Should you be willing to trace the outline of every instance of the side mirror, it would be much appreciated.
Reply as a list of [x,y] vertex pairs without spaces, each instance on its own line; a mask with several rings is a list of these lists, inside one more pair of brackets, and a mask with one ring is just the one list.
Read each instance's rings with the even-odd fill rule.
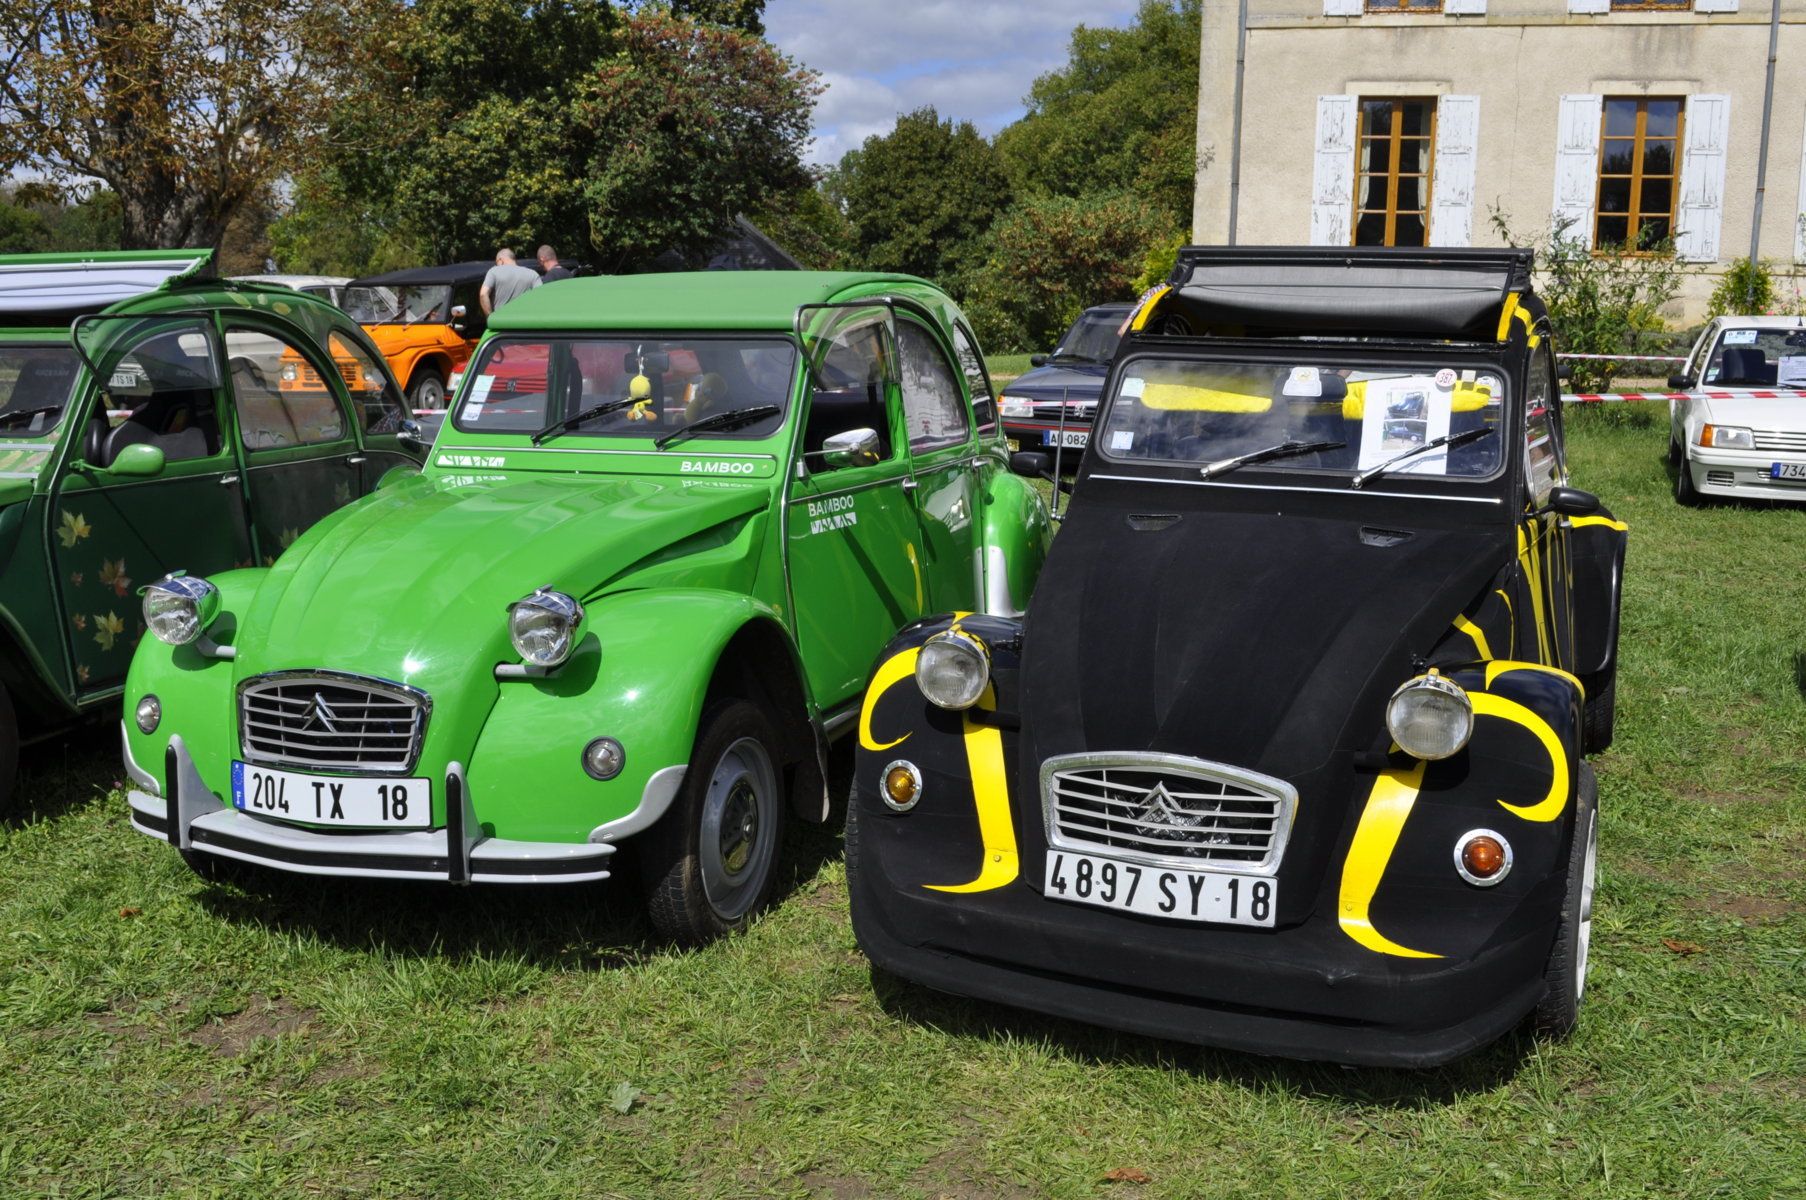
[[1052,467],[1050,458],[1046,453],[1038,451],[1016,451],[1011,454],[1009,462],[1011,471],[1015,474],[1031,478],[1046,478],[1051,472]]
[[107,469],[114,475],[145,478],[158,476],[165,470],[166,456],[163,448],[147,443],[139,443],[125,446]]
[[871,428],[858,428],[830,436],[824,440],[822,454],[825,464],[831,468],[872,465],[881,460],[881,444],[879,434]]
[[1595,494],[1576,488],[1559,486],[1552,489],[1540,512],[1551,512],[1564,516],[1576,517],[1596,514],[1602,510],[1601,502]]
[[1559,381],[1568,381],[1572,379],[1574,374],[1574,366],[1570,363],[1561,363],[1557,365],[1556,374]]
[[1669,377],[1667,382],[1670,389],[1675,390],[1688,390],[1696,385],[1696,381],[1693,377],[1683,374],[1674,374]]
[[452,305],[451,312],[451,316],[454,321],[462,318],[466,316],[468,311],[467,306],[460,304]]
[[397,436],[398,441],[424,447],[430,444],[431,439],[426,433],[420,422],[412,418],[402,420]]
[[1050,356],[1043,354],[1035,354],[1030,356],[1029,360],[1031,367],[1039,368],[1046,365]]

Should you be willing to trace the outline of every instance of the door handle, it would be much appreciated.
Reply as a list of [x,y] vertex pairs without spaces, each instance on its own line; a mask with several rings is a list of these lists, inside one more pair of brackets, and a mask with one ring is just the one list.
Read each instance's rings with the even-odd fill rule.
[[901,487],[904,492],[912,492],[918,489],[919,485],[919,481],[912,477],[902,480]]
[[345,460],[347,464],[353,466],[362,464],[367,461],[366,456],[360,454],[350,456]]
[[233,473],[222,476],[219,481],[221,486],[234,486],[239,483],[240,476],[237,473]]

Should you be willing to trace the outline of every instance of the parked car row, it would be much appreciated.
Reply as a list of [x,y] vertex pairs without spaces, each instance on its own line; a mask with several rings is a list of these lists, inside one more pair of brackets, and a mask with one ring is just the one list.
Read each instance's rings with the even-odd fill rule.
[[[1596,848],[1596,795],[1584,756],[1611,742],[1623,525],[1568,480],[1549,331],[1524,252],[1263,251],[1187,249],[1167,286],[1061,348],[1096,385],[1094,434],[1068,484],[1045,448],[1010,453],[990,380],[963,313],[931,284],[895,275],[729,272],[576,280],[517,299],[487,322],[424,461],[393,469],[414,426],[372,434],[370,395],[394,415],[400,387],[365,332],[318,300],[137,261],[129,295],[91,295],[73,338],[43,321],[37,350],[64,354],[64,391],[112,418],[153,480],[194,440],[217,467],[159,528],[225,526],[242,511],[249,549],[215,540],[141,559],[58,562],[56,587],[109,589],[110,676],[73,674],[103,605],[17,629],[21,663],[60,652],[70,670],[68,715],[122,709],[130,821],[208,877],[255,868],[326,877],[525,884],[610,879],[633,854],[653,926],[689,944],[741,929],[774,897],[784,823],[826,820],[828,746],[844,735],[857,747],[846,841],[854,933],[874,964],[941,989],[1161,1036],[1342,1062],[1439,1063],[1488,1042],[1527,1016],[1556,1035],[1572,1028],[1585,979]],[[70,425],[19,400],[56,388],[47,366],[21,363],[0,408],[42,445],[35,541],[95,552],[94,470],[69,459]],[[282,488],[318,500],[312,475],[260,475],[342,443],[357,449],[358,485],[265,538],[258,516]],[[1057,540],[1035,478],[1073,493]],[[102,265],[34,262],[49,292]],[[140,416],[179,384],[191,415],[181,423]],[[142,615],[117,611],[138,584]]]

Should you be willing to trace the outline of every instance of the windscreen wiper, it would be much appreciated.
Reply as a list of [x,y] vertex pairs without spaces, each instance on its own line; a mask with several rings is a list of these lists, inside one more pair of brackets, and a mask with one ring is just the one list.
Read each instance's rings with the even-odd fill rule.
[[48,405],[13,410],[0,411],[0,425],[8,425],[43,415],[58,414],[64,409],[62,404]]
[[1207,464],[1199,469],[1203,479],[1209,479],[1244,465],[1321,451],[1345,448],[1346,443],[1327,441],[1307,442],[1292,440],[1241,455]]
[[530,440],[533,445],[537,446],[590,420],[627,407],[640,401],[630,396],[599,404],[575,414],[555,421],[531,435]]
[[751,424],[778,414],[782,411],[778,405],[766,404],[726,411],[701,418],[657,439],[654,443],[655,448],[662,450],[674,442],[692,434],[712,430],[724,430]]
[[1461,445],[1495,433],[1494,428],[1481,427],[1439,437],[1400,453],[1356,475],[1351,483],[1351,488],[1358,489],[1366,482],[1391,470],[1394,466],[1417,456],[1438,448]]

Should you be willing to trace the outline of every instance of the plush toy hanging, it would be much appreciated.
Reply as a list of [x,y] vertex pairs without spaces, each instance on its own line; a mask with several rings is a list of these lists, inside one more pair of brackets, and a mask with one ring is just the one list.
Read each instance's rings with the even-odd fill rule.
[[638,365],[638,372],[629,382],[629,398],[637,402],[628,410],[627,419],[632,421],[649,420],[657,420],[657,415],[650,411],[649,407],[652,397],[652,389],[651,382],[645,373],[644,357],[642,348],[636,346],[636,357]]

